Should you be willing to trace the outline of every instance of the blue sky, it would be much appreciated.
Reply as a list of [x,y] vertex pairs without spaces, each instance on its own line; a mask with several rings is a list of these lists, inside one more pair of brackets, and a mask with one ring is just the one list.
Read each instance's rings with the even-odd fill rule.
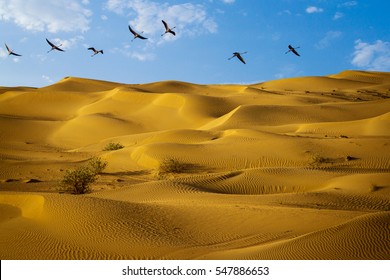
[[[177,80],[202,84],[241,83],[247,84],[288,77],[327,75],[348,69],[390,71],[390,0],[358,0],[354,1],[318,0],[168,0],[164,1],[150,0],[0,0],[0,86],[44,86],[54,83],[67,76],[73,76],[134,84],[168,80]],[[177,36],[168,35],[160,36],[164,31],[161,19],[174,26]],[[61,45],[65,52],[47,52],[50,48],[44,38]],[[149,40],[134,40],[128,29],[129,24]],[[241,52],[248,51],[243,56],[247,63],[243,64],[237,59],[228,60],[234,51]],[[301,58],[286,52],[289,44],[300,47]],[[105,54],[92,57],[88,47],[103,49]],[[8,56],[4,43],[23,56],[19,57]]]

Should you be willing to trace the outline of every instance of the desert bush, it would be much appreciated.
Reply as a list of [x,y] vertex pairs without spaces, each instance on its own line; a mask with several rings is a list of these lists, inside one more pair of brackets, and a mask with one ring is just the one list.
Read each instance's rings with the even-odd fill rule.
[[107,165],[107,162],[103,161],[99,158],[93,158],[88,161],[88,165],[77,168],[74,170],[66,170],[64,177],[61,182],[61,190],[75,194],[83,194],[87,193],[91,191],[90,187],[92,183],[93,183],[97,180],[98,174],[102,172]]
[[318,167],[322,165],[322,164],[331,163],[332,163],[332,159],[321,156],[316,154],[317,155],[313,155],[309,164],[312,167]]
[[92,173],[98,174],[102,172],[106,167],[107,166],[107,162],[106,161],[102,161],[102,159],[98,157],[93,157],[95,158],[90,159],[88,163],[89,168],[94,172]]
[[111,142],[109,143],[105,146],[103,150],[105,151],[109,151],[118,150],[123,148],[125,147],[121,144],[119,143],[115,143]]
[[174,175],[175,174],[184,173],[186,169],[186,164],[181,162],[174,158],[165,158],[160,164],[158,168],[157,168],[155,172],[155,176],[160,179],[169,177]]
[[178,159],[171,158],[167,158],[163,160],[159,167],[159,171],[163,173],[180,173],[184,171],[184,165],[177,160]]

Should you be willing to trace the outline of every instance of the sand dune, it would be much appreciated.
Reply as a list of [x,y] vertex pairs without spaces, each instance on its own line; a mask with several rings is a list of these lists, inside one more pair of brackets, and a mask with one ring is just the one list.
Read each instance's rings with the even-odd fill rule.
[[[200,85],[176,81],[165,81],[146,84],[124,84],[70,77],[44,88],[19,87],[15,88],[0,87],[0,259],[388,259],[390,205],[390,73],[355,71],[345,71],[328,77],[305,77],[284,79],[249,85]],[[85,195],[73,195],[59,192],[59,183],[65,171],[84,165],[86,160],[97,155],[108,162],[107,168],[92,187],[92,192]],[[117,150],[105,150],[108,143],[119,143],[124,147]]]

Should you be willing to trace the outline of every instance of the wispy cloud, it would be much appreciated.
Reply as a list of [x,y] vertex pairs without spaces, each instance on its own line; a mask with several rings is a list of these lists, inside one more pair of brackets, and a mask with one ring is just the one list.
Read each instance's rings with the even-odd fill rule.
[[355,49],[351,63],[352,65],[363,68],[368,70],[385,71],[390,71],[390,42],[385,42],[381,40],[378,40],[371,44],[359,39],[355,41],[355,45],[354,49]]
[[292,64],[287,64],[280,68],[276,74],[274,74],[274,76],[276,79],[280,79],[288,77],[303,75],[303,71],[299,70],[296,65]]
[[309,6],[311,7],[306,8],[306,13],[312,14],[313,13],[320,13],[324,11],[323,9],[318,7],[313,6]]
[[333,41],[338,38],[341,37],[342,33],[343,32],[337,31],[328,31],[324,37],[314,46],[319,49],[324,49],[330,46],[332,42]]
[[0,48],[0,58],[5,59],[8,55],[7,51],[2,48]]
[[333,20],[337,20],[345,16],[344,15],[342,12],[336,12],[334,16],[333,15]]
[[235,2],[235,0],[222,0],[223,3],[227,4],[231,4]]
[[52,33],[56,33],[62,31],[68,32],[73,31],[80,31],[84,32],[88,30],[90,21],[89,18],[92,14],[92,12],[84,6],[89,3],[88,1],[72,0],[58,0],[54,1],[40,0],[31,0],[27,1],[23,0],[9,0],[5,1],[0,1],[0,15],[4,20],[13,22],[24,29],[36,32],[42,32],[47,31]]
[[[212,18],[208,16],[204,6],[197,4],[188,3],[171,5],[165,2],[164,3],[147,0],[108,0],[105,5],[105,8],[113,12],[131,17],[130,23],[136,30],[143,31],[147,34],[152,35],[161,34],[164,29],[161,20],[165,20],[172,26],[176,26],[178,36],[174,38],[179,38],[182,34],[194,35],[206,32],[209,33],[213,33],[217,32],[218,27],[216,23]],[[165,36],[161,39],[166,40],[172,39],[170,36]]]
[[282,15],[291,15],[292,14],[290,10],[286,9],[284,10],[277,13],[277,14],[281,16]]
[[358,2],[356,1],[347,1],[349,2],[345,2],[338,5],[338,7],[352,7],[358,5]]
[[54,82],[50,77],[46,75],[42,75],[41,78],[45,81],[51,84],[51,83],[55,83]]
[[127,45],[122,48],[115,48],[111,50],[110,51],[115,54],[118,53],[126,57],[127,57],[140,61],[153,61],[156,57],[156,55],[152,52],[149,51],[145,49],[139,50],[132,50],[131,51],[130,46]]

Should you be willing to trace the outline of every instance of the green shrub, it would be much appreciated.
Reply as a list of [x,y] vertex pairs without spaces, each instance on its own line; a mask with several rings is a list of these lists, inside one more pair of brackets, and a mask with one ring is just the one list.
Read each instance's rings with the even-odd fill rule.
[[98,157],[93,157],[95,158],[90,159],[88,163],[89,167],[95,174],[99,174],[106,168],[107,164],[107,162],[106,161],[102,161],[102,159]]
[[119,143],[115,143],[111,142],[109,143],[104,147],[103,151],[109,151],[118,150],[123,148],[125,147],[121,144]]
[[93,158],[88,161],[88,165],[77,168],[74,170],[66,170],[64,177],[61,182],[61,190],[75,194],[84,194],[91,191],[90,185],[97,180],[98,174],[102,172],[107,165],[107,162],[103,161],[99,158]]
[[324,164],[331,163],[333,162],[331,158],[327,158],[316,154],[317,155],[313,155],[309,164],[312,167],[319,167]]
[[186,164],[182,163],[176,159],[172,158],[165,158],[160,164],[158,168],[155,171],[155,175],[158,179],[162,179],[166,178],[171,177],[175,174],[184,173],[186,170]]
[[159,167],[159,171],[162,173],[182,173],[184,169],[184,168],[183,164],[178,161],[177,159],[171,158],[167,158],[163,160]]

